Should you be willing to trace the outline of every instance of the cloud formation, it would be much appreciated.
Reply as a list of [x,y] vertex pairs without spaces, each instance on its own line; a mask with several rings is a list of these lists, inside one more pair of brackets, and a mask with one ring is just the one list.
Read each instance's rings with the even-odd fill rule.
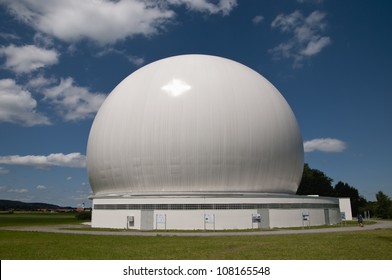
[[11,188],[13,189],[8,189],[7,192],[14,193],[24,193],[28,192],[28,189],[24,188],[19,189],[17,188]]
[[311,57],[319,53],[327,46],[331,43],[330,37],[322,35],[327,25],[325,18],[326,14],[316,10],[306,17],[299,11],[295,11],[292,13],[287,15],[283,14],[279,14],[273,21],[271,25],[272,28],[277,30],[290,36],[288,40],[269,50],[275,59],[280,59],[284,58],[293,60],[293,67],[301,67],[304,59]]
[[74,42],[86,38],[102,44],[113,43],[119,40],[136,35],[143,35],[148,36],[159,32],[162,27],[175,16],[174,12],[163,8],[151,1],[137,1],[121,0],[117,1],[101,0],[86,0],[82,1],[76,0],[44,0],[40,1],[30,0],[22,0],[18,1],[8,0],[3,0],[10,12],[18,19],[30,25],[38,31],[50,35],[67,42]]
[[257,25],[261,23],[264,19],[264,17],[260,15],[255,16],[252,20],[253,24]]
[[50,50],[37,47],[33,45],[18,46],[12,45],[8,45],[10,46],[0,48],[0,55],[5,56],[5,68],[6,68],[18,74],[31,72],[37,69],[55,64],[58,62],[59,53],[55,50],[51,49]]
[[52,167],[56,166],[59,167],[82,168],[86,166],[86,156],[76,152],[74,153],[65,154],[61,153],[53,153],[46,156],[42,155],[30,155],[24,156],[16,155],[4,156],[0,156],[0,164],[16,165],[31,166],[41,168]]
[[[88,0],[84,1],[74,0],[44,0],[40,1],[30,0],[1,0],[0,4],[17,19],[35,29],[34,41],[35,45],[29,45],[17,46],[13,44],[6,46],[0,46],[0,57],[4,57],[4,67],[18,75],[22,74],[29,75],[28,80],[24,86],[18,85],[15,80],[7,79],[0,80],[0,122],[6,122],[19,124],[27,126],[46,125],[53,123],[44,114],[38,111],[38,103],[52,105],[48,108],[54,108],[56,114],[66,121],[77,121],[93,117],[106,97],[102,92],[92,92],[87,88],[76,85],[72,77],[58,79],[54,77],[45,78],[43,74],[33,77],[30,73],[39,69],[53,65],[59,62],[60,53],[55,49],[54,38],[67,42],[74,46],[79,40],[89,40],[106,47],[107,51],[103,51],[99,55],[114,51],[123,56],[131,63],[139,67],[146,63],[143,57],[128,54],[124,51],[117,51],[111,46],[117,42],[138,35],[149,37],[165,30],[170,23],[174,22],[176,14],[174,9],[183,6],[189,10],[203,13],[227,15],[237,4],[237,0],[221,0],[217,1],[201,0],[190,1],[186,0],[153,1],[123,0]],[[16,35],[5,33],[0,33],[0,37],[17,39]],[[33,95],[44,95],[42,100],[36,99]]]
[[114,48],[110,47],[111,48],[107,48],[102,51],[101,51],[96,54],[97,57],[101,57],[111,53],[119,55],[123,57],[128,60],[128,61],[134,65],[139,67],[143,65],[145,62],[144,58],[142,57],[137,56],[133,55],[129,55],[125,50],[118,50]]
[[5,174],[9,173],[9,170],[4,168],[5,167],[0,167],[0,174]]
[[19,124],[27,126],[42,125],[46,125],[50,124],[49,119],[44,115],[36,112],[37,103],[29,91],[23,89],[21,86],[17,85],[15,81],[11,79],[0,79],[0,122],[6,122]]
[[321,151],[322,152],[343,152],[347,147],[346,143],[343,141],[337,139],[329,138],[318,138],[320,139],[315,139],[307,141],[304,142],[304,151],[307,152]]
[[165,30],[168,25],[174,21],[176,14],[173,8],[183,6],[192,11],[216,14],[228,15],[237,4],[237,0],[221,0],[217,1],[199,0],[179,0],[157,1],[119,0],[115,1],[105,0],[43,0],[39,1],[33,0],[2,0],[2,4],[7,6],[8,10],[19,20],[31,26],[37,31],[57,38],[66,42],[75,42],[84,39],[88,39],[96,42],[102,45],[108,44],[112,44],[120,40],[138,35],[147,36],[151,36]]
[[206,12],[210,14],[217,14],[228,15],[232,10],[234,8],[237,6],[237,0],[220,0],[216,1],[200,0],[168,0],[169,3],[175,5],[184,5],[190,10],[198,12]]
[[93,117],[98,110],[105,99],[106,95],[102,93],[94,93],[89,91],[88,88],[76,86],[72,78],[61,79],[61,81],[57,86],[49,87],[43,90],[44,100],[52,104],[56,107],[58,113],[67,121],[75,121]]
[[58,115],[65,121],[76,121],[94,117],[96,113],[107,96],[102,93],[91,92],[88,88],[75,85],[72,78],[61,79],[56,86],[53,84],[57,82],[55,78],[48,79],[43,76],[38,76],[30,79],[25,88],[19,85],[13,79],[4,79],[0,80],[0,122],[5,122],[18,124],[24,126],[47,125],[53,124],[48,117],[37,111],[37,102],[29,90],[38,91],[45,97],[41,101],[48,103],[51,107],[55,109],[54,113]]

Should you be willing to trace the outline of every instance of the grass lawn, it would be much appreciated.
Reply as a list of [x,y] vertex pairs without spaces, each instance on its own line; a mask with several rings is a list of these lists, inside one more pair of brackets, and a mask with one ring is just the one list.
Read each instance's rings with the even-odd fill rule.
[[44,225],[49,225],[72,224],[78,224],[83,222],[75,218],[76,214],[74,213],[38,213],[30,212],[28,213],[24,213],[6,214],[4,213],[0,214],[0,227],[5,226],[23,226]]
[[[218,260],[227,259],[287,259],[292,260],[313,259],[317,260],[334,259],[345,259],[349,260],[364,259],[383,259],[392,260],[392,229],[382,229],[369,231],[330,233],[256,236],[181,237],[159,236],[150,237],[144,236],[104,236],[48,233],[32,232],[0,231],[0,259],[35,259],[39,260],[54,259],[158,259],[166,260],[173,259],[180,259],[184,260],[193,259],[214,259]],[[65,217],[56,217],[61,222],[81,223],[68,213]],[[41,224],[54,224],[54,216],[42,216]],[[7,220],[4,213],[0,218],[0,225],[5,225]],[[8,217],[8,226],[17,223]],[[34,222],[34,218],[26,218],[30,224]],[[20,220],[16,219],[21,226]]]

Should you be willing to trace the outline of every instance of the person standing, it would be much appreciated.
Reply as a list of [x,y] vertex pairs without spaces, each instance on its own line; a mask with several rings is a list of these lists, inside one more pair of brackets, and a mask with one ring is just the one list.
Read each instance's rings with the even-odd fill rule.
[[363,218],[361,214],[359,214],[358,217],[358,222],[359,226],[363,227]]

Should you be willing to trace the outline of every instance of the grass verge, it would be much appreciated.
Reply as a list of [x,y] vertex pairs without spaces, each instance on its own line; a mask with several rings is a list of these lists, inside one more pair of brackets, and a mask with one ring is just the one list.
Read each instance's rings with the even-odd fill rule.
[[0,227],[7,226],[35,226],[52,225],[73,224],[79,224],[84,221],[76,219],[76,213],[43,213],[27,212],[25,213],[4,214],[4,213],[0,214]]
[[[369,260],[392,259],[392,229],[378,229],[380,230],[330,233],[253,236],[204,236],[200,237],[160,236],[122,236],[63,234],[34,232],[0,231],[0,259],[26,259],[41,260],[72,259],[76,260],[121,259],[127,260],[136,259],[141,260],[146,259],[163,260],[178,259],[189,260],[210,259],[217,260],[232,259],[305,260],[331,260],[342,259],[351,260],[364,259]],[[0,225],[45,225],[77,223],[81,222],[69,214],[38,214],[42,216],[27,214],[19,216],[7,217],[0,214]]]
[[370,231],[333,233],[256,236],[185,237],[161,236],[103,236],[28,232],[0,231],[0,259],[33,259],[37,260],[68,259],[82,260],[89,259],[136,259],[140,260],[147,259],[161,260],[180,259],[186,260],[193,259],[239,259],[243,260],[256,259],[302,260],[307,259],[320,260],[333,259],[347,259],[351,260],[364,259],[369,260],[376,259],[392,259],[392,229],[387,229]]

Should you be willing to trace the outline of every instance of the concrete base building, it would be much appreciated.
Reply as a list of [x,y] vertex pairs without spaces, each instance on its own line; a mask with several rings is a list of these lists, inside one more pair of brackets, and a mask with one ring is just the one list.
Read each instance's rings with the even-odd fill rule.
[[333,224],[340,221],[339,201],[334,198],[295,196],[302,175],[304,160],[303,142],[297,121],[289,105],[276,88],[258,73],[243,65],[228,59],[205,55],[183,55],[160,60],[145,66],[125,78],[109,95],[98,112],[91,129],[87,149],[87,165],[93,200],[92,227],[121,228],[146,230],[159,229],[204,229],[208,230],[288,227]]
[[162,198],[162,196],[136,196],[102,197],[94,199],[92,226],[97,227],[125,229],[152,230],[178,229],[183,230],[214,230],[237,229],[262,229],[326,225],[340,223],[340,215],[339,202],[337,198],[298,196],[293,195],[249,194],[233,194],[229,196],[224,196],[216,194],[202,196],[175,196]]

